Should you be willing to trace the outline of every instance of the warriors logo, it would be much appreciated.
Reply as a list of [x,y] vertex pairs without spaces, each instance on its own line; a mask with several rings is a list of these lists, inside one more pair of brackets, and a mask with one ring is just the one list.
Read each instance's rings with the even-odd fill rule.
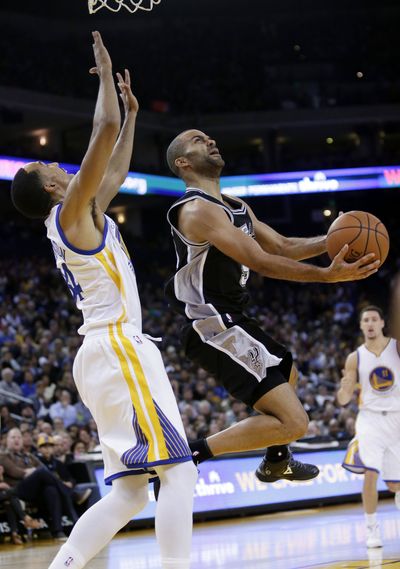
[[373,369],[369,377],[370,384],[374,391],[381,392],[386,392],[391,390],[394,384],[394,374],[389,368],[385,367],[378,367]]

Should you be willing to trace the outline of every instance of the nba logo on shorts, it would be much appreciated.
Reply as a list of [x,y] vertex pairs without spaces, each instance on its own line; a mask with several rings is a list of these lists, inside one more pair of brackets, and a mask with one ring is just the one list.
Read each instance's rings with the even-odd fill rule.
[[72,557],[68,557],[66,561],[65,560],[64,564],[66,567],[70,567],[74,560]]

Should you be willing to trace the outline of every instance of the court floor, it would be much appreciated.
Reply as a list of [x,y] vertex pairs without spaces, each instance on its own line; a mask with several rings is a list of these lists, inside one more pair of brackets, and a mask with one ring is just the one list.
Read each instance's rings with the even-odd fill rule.
[[[227,521],[210,522],[195,525],[193,542],[192,569],[364,569],[372,567],[385,569],[400,568],[400,512],[395,507],[393,501],[386,500],[379,505],[379,511],[384,547],[380,549],[367,550],[364,543],[365,535],[364,521],[361,505],[338,506],[243,518]],[[93,560],[88,564],[87,569],[161,569],[154,534],[148,530],[137,530],[120,534]],[[24,546],[3,545],[0,549],[0,569],[18,569],[22,567],[33,569],[46,569],[59,546],[52,542],[40,541]]]

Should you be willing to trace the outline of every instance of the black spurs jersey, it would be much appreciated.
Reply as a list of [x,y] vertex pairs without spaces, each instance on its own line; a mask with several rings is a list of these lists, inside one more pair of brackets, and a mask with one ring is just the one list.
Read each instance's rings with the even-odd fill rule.
[[193,188],[188,188],[185,194],[170,207],[167,217],[172,229],[172,235],[177,257],[176,273],[168,282],[166,288],[166,294],[173,309],[192,320],[206,318],[226,313],[241,313],[249,300],[249,294],[246,285],[249,274],[249,268],[235,261],[221,252],[209,242],[195,243],[188,240],[178,231],[178,211],[180,206],[193,199],[202,199],[214,203],[223,209],[233,224],[247,234],[254,238],[253,225],[245,204],[233,198],[223,195],[224,203],[200,190]]

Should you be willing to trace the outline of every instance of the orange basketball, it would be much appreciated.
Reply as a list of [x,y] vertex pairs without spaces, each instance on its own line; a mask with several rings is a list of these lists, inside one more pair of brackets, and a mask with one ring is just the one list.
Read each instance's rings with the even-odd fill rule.
[[375,216],[369,213],[361,211],[350,211],[339,216],[331,225],[327,234],[327,253],[332,260],[345,244],[349,244],[349,249],[345,257],[346,262],[352,262],[369,253],[375,253],[377,259],[383,263],[388,255],[390,242],[388,233],[383,223]]

